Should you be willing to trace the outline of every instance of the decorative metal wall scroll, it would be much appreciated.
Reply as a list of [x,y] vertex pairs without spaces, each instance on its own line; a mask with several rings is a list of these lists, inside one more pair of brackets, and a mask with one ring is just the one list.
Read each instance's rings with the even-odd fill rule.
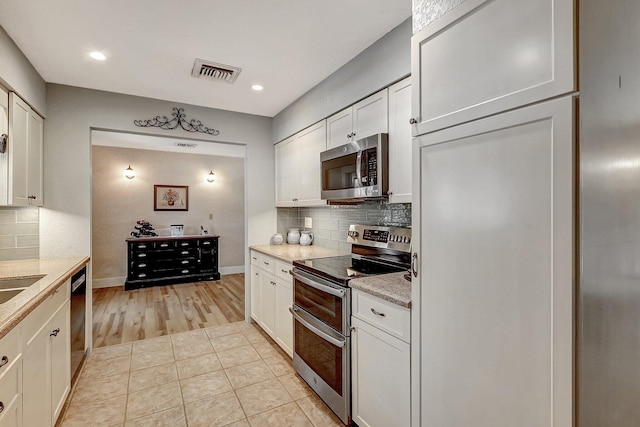
[[173,107],[173,117],[170,121],[167,116],[156,116],[155,118],[147,120],[134,120],[134,125],[141,127],[158,127],[167,130],[171,130],[175,129],[179,126],[184,130],[190,132],[196,132],[205,133],[211,135],[218,135],[220,131],[203,125],[201,121],[193,119],[187,121],[183,108]]

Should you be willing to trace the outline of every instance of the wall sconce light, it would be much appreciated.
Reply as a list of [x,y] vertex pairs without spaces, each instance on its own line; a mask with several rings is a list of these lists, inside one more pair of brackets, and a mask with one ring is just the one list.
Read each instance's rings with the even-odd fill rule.
[[124,176],[129,179],[133,179],[136,175],[135,171],[132,169],[130,165],[125,169]]
[[206,180],[209,182],[214,182],[216,178],[215,172],[214,174],[212,170],[211,170],[209,174],[206,176]]

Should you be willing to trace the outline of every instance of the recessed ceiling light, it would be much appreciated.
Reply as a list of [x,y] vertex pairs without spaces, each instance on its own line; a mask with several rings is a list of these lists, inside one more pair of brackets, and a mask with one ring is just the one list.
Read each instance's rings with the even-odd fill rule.
[[250,87],[255,91],[261,91],[263,90],[263,86],[259,84],[255,84]]
[[89,55],[90,57],[96,60],[102,61],[106,59],[106,57],[103,53],[96,51],[92,51],[94,52],[90,52]]

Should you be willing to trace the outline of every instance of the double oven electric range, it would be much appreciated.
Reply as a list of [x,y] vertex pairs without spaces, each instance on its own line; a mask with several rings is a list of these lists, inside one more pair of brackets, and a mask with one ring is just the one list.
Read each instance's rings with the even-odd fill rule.
[[352,245],[352,255],[294,261],[292,272],[294,279],[294,303],[290,310],[294,321],[294,343],[293,366],[297,372],[347,426],[351,420],[351,403],[350,370],[351,294],[348,283],[351,279],[410,270],[410,252],[411,230],[406,228],[360,225],[351,225],[348,231],[348,240]]

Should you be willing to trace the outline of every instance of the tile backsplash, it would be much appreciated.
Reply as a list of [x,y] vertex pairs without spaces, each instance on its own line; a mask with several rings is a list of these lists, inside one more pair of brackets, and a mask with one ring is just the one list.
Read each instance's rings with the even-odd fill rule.
[[341,206],[331,206],[296,208],[277,208],[277,232],[282,234],[285,238],[289,228],[297,227],[303,230],[305,217],[312,218],[312,227],[308,228],[314,235],[313,245],[344,251],[351,251],[351,245],[346,241],[347,231],[350,224],[357,223],[361,224],[384,225],[407,227],[411,227],[411,204],[395,204],[372,202],[368,202],[357,205]]
[[32,259],[39,258],[39,208],[35,207],[32,208],[26,207],[24,208],[0,208],[0,261],[13,260]]

